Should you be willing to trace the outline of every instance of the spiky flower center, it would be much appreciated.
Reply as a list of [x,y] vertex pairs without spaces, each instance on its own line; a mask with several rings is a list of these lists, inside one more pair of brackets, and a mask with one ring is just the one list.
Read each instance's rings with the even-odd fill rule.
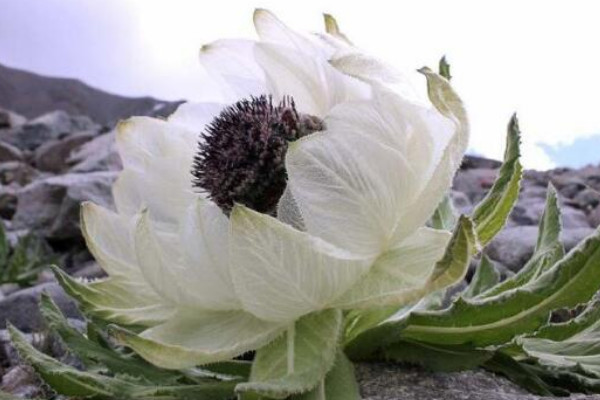
[[323,121],[316,117],[298,113],[292,97],[286,97],[278,104],[274,105],[271,96],[264,95],[242,100],[224,109],[207,127],[201,136],[197,153],[194,159],[192,174],[194,187],[204,190],[214,202],[228,214],[236,202],[260,212],[275,215],[278,201],[286,187],[287,175],[285,168],[285,156],[289,143],[309,134],[324,129]]

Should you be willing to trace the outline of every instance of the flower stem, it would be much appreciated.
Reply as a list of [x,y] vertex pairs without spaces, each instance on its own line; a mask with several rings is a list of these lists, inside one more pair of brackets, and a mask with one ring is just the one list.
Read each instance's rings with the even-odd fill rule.
[[288,375],[294,374],[295,352],[295,323],[292,323],[287,330],[287,371]]

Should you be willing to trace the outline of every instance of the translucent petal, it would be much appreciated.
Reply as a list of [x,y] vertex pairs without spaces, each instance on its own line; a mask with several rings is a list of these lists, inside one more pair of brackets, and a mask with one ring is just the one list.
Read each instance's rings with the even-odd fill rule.
[[361,258],[293,228],[267,215],[255,212],[242,206],[236,206],[231,215],[231,268],[236,291],[243,304],[244,309],[261,319],[280,322],[289,322],[310,312],[327,308],[329,302],[352,286],[369,269],[372,259]]
[[[200,202],[198,208],[190,210],[188,225],[183,226],[181,232],[168,226],[152,223],[149,212],[144,212],[138,221],[135,234],[135,247],[138,261],[144,277],[157,292],[172,303],[190,308],[223,310],[239,308],[227,270],[227,220],[216,206],[202,206]],[[196,240],[197,249],[190,249],[193,240]],[[182,233],[192,235],[184,239]],[[211,230],[215,231],[206,236],[206,233]]]
[[177,369],[231,359],[244,353],[261,347],[276,338],[282,331],[281,325],[263,321],[243,311],[204,312],[195,310],[193,311],[182,311],[173,318],[163,324],[147,330],[138,336],[130,332],[120,329],[115,329],[117,340],[130,347],[145,359],[156,365],[164,368]]
[[441,259],[451,235],[449,232],[435,230],[428,228],[422,228],[404,241],[401,245],[385,253],[378,258],[368,274],[351,289],[334,302],[337,307],[348,308],[380,307],[386,305],[401,305],[415,300],[412,292],[420,289],[425,285],[433,270],[437,261]]
[[264,74],[254,59],[254,50],[255,42],[248,40],[227,39],[225,40],[219,40],[206,45],[202,46],[200,53],[200,61],[202,65],[213,79],[217,82],[218,86],[222,93],[223,100],[227,103],[232,103],[252,95],[258,95],[266,93],[265,79]]
[[186,102],[188,103],[181,104],[174,113],[169,116],[168,122],[180,125],[184,127],[198,135],[204,130],[205,126],[211,122],[221,112],[225,105],[218,103],[198,103]]

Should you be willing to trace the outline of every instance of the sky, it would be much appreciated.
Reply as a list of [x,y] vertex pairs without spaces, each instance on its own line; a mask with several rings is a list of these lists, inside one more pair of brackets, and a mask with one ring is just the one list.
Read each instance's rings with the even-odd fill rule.
[[[199,100],[208,97],[214,87],[196,59],[200,46],[223,37],[255,37],[252,24],[252,13],[255,7],[269,8],[294,29],[312,32],[323,30],[322,13],[327,12],[335,16],[344,32],[356,45],[406,71],[417,87],[424,88],[423,78],[414,71],[423,65],[435,66],[442,55],[446,55],[452,66],[453,84],[467,105],[472,127],[470,152],[499,159],[503,153],[506,125],[513,111],[518,113],[523,134],[523,162],[527,168],[545,169],[549,167],[600,162],[600,46],[599,1],[527,1],[423,0],[419,1],[275,0],[0,0],[0,63],[48,75],[78,78],[93,86],[122,95],[151,95],[157,98]],[[596,145],[597,155],[587,147]]]

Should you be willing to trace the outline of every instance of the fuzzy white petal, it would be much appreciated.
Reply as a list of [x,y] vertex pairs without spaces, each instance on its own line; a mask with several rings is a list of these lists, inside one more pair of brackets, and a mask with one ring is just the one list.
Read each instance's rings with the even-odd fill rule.
[[189,102],[180,105],[174,113],[169,116],[168,121],[182,126],[199,136],[199,135],[212,120],[221,112],[225,105],[220,103],[195,103]]
[[255,212],[242,206],[236,206],[231,215],[231,268],[236,291],[243,304],[244,309],[261,319],[279,322],[290,322],[308,313],[326,308],[329,302],[352,286],[369,269],[372,259],[358,257],[353,254],[335,247],[319,239],[297,230],[267,215]]
[[194,311],[183,311],[167,322],[147,330],[138,336],[122,330],[115,332],[118,340],[135,350],[140,355],[154,364],[164,368],[178,369],[230,359],[251,350],[261,347],[277,337],[282,331],[281,325],[260,320],[249,314],[241,311],[204,312]]

